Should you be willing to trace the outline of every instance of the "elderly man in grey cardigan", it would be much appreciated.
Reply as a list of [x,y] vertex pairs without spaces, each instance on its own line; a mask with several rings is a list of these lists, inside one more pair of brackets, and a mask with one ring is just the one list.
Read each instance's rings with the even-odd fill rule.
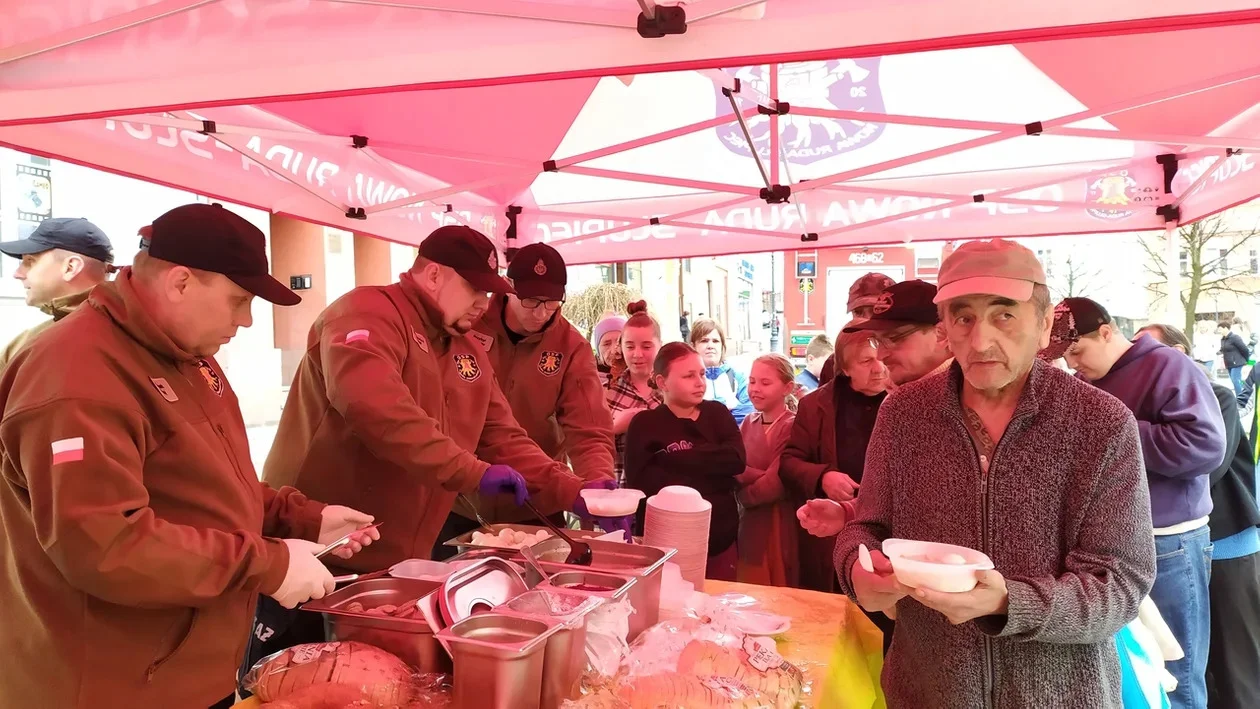
[[[898,622],[882,680],[889,709],[1021,709],[1027,707],[1121,708],[1121,677],[1114,635],[1137,615],[1139,603],[1151,588],[1156,571],[1150,508],[1135,418],[1120,401],[1036,359],[1037,351],[1047,345],[1053,316],[1042,267],[1028,249],[1006,240],[964,244],[945,261],[938,278],[942,326],[957,362],[948,370],[903,387],[882,405],[870,443],[855,518],[839,535],[833,557],[842,589],[870,612],[895,608]],[[943,593],[901,586],[878,548],[889,537],[964,545],[987,553],[997,569],[978,573],[978,586],[967,593]],[[858,559],[862,543],[871,549],[875,572],[864,571]]]

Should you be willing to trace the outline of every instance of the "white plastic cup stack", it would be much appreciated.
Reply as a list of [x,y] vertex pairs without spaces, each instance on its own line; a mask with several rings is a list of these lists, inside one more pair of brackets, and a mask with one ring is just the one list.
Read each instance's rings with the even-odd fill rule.
[[683,579],[693,584],[696,591],[703,591],[708,554],[708,543],[712,506],[695,489],[684,486],[668,486],[647,500],[644,535],[644,544],[652,546],[678,549],[673,561],[679,566]]

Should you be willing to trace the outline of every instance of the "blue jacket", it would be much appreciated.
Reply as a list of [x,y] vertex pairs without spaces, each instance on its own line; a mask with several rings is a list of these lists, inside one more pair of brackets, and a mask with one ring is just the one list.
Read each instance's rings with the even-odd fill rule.
[[747,388],[747,375],[735,370],[728,363],[724,362],[717,367],[706,367],[706,376],[707,382],[705,400],[718,401],[726,405],[738,423],[742,423],[743,419],[755,410],[749,399]]
[[1222,414],[1211,385],[1201,367],[1177,350],[1166,346],[1151,337],[1141,337],[1132,346],[1095,385],[1120,399],[1134,414],[1138,422],[1142,451],[1150,492],[1154,527],[1167,527],[1209,515],[1212,509],[1208,476],[1221,465],[1225,456],[1226,438]]

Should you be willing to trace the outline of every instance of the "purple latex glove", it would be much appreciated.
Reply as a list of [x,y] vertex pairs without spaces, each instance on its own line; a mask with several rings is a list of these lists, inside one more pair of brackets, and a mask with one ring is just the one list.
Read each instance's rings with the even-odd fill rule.
[[[592,515],[589,511],[584,498],[579,494],[572,511],[584,521],[593,522],[606,532],[621,530],[625,531],[625,539],[630,543],[633,539],[633,529],[634,515],[614,517],[601,517]],[[617,481],[613,479],[601,479],[587,482],[583,485],[583,489],[618,489]]]
[[478,484],[478,490],[481,495],[491,496],[503,493],[510,493],[514,495],[516,506],[523,506],[529,498],[526,481],[522,475],[509,465],[490,465]]

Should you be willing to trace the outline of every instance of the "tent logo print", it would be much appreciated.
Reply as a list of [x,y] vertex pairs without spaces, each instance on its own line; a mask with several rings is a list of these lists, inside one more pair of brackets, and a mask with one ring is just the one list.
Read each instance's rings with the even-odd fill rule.
[[[849,59],[782,64],[779,75],[779,99],[792,105],[832,110],[851,110],[883,113],[885,109],[879,81],[880,57],[853,60]],[[781,147],[789,163],[807,165],[858,149],[878,138],[884,130],[884,124],[851,120],[809,117],[790,114],[779,117]],[[747,120],[754,145],[764,161],[770,157],[770,121],[768,116],[759,115]],[[737,121],[717,129],[720,141],[734,153],[750,157],[752,154]],[[761,94],[769,96],[769,72],[767,66],[753,66],[735,70],[735,76]],[[730,112],[729,100],[718,90],[716,95],[719,115]],[[745,100],[740,107],[750,106]]]
[[1086,202],[1099,206],[1087,208],[1087,213],[1096,218],[1109,221],[1123,219],[1133,215],[1134,211],[1128,207],[1138,200],[1138,184],[1126,170],[1105,174],[1096,178],[1086,178]]

